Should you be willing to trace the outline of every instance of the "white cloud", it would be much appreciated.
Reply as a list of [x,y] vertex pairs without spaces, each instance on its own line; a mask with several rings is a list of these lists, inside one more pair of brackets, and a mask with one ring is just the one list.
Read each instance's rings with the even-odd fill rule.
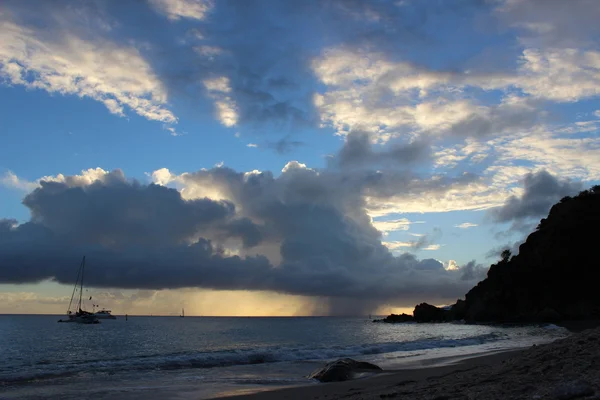
[[[591,50],[586,51],[570,48],[525,48],[519,58],[516,70],[499,73],[482,73],[466,71],[449,73],[429,71],[406,62],[389,61],[384,54],[334,49],[326,51],[312,62],[312,68],[318,79],[326,86],[326,90],[314,95],[313,101],[320,114],[322,124],[334,127],[340,135],[355,129],[367,131],[377,140],[385,141],[400,135],[418,135],[424,133],[451,133],[466,136],[477,136],[512,133],[534,126],[547,116],[538,99],[560,102],[572,102],[600,95],[600,52]],[[497,90],[502,92],[501,100],[495,104],[486,104],[470,94],[471,89]],[[515,94],[515,89],[522,91]]]
[[390,232],[399,231],[397,230],[407,231],[412,223],[423,223],[423,221],[416,221],[414,222],[402,217],[401,219],[388,220],[384,221],[378,220],[373,220],[372,225],[383,234],[386,235]]
[[249,143],[245,146],[252,148],[257,148],[258,146],[258,145],[253,143]]
[[[496,144],[496,150],[501,154],[495,166],[490,167],[489,171],[497,176],[508,171],[507,167],[511,166],[518,169],[517,173],[512,175],[518,175],[520,179],[525,173],[537,170],[544,169],[554,175],[587,181],[600,179],[600,158],[596,155],[600,153],[600,138],[596,135],[584,138],[556,135],[546,130],[535,135],[522,135],[511,137]],[[520,161],[527,161],[535,166],[533,167],[512,166]]]
[[203,20],[210,9],[211,9],[212,3],[207,0],[149,0],[152,5],[160,12],[167,16],[171,20],[176,21],[182,18],[186,18],[199,20]]
[[306,164],[301,163],[297,161],[293,160],[294,161],[289,161],[283,168],[281,172],[284,173],[295,170],[300,170],[307,169],[312,170],[309,168],[307,168]]
[[467,229],[469,228],[478,226],[478,224],[476,224],[468,222],[466,222],[456,225],[455,226],[456,228]]
[[600,51],[584,51],[577,49],[553,49],[547,50],[525,49],[522,56],[522,64],[519,70],[519,77],[515,80],[514,85],[534,96],[562,102],[569,102],[600,95]]
[[39,187],[39,183],[35,182],[31,182],[20,178],[11,171],[7,171],[0,179],[0,184],[1,184],[7,187],[13,188],[27,192],[30,192]]
[[[398,250],[404,248],[416,249],[416,242],[391,241],[389,242],[383,242],[381,243],[390,250]],[[439,244],[431,244],[422,248],[421,250],[432,251],[438,250],[442,246]]]
[[152,172],[151,177],[153,183],[164,186],[165,185],[166,185],[175,179],[175,176],[166,168],[162,168]]
[[382,242],[382,244],[391,250],[396,250],[402,248],[412,248],[415,244],[412,242],[392,241],[390,242]]
[[54,93],[66,94],[88,97],[103,103],[112,114],[123,115],[125,106],[145,118],[166,123],[176,123],[178,118],[166,107],[167,97],[166,90],[149,65],[134,47],[120,45],[104,40],[87,41],[68,33],[57,35],[60,39],[52,40],[53,35],[41,34],[6,21],[0,21],[0,77],[10,84],[24,86],[31,89],[39,89]]
[[104,181],[109,178],[118,179],[125,179],[122,172],[119,169],[112,172],[106,171],[101,168],[91,168],[86,170],[81,171],[81,174],[77,175],[66,176],[62,174],[58,174],[54,176],[45,176],[33,181],[28,181],[19,177],[11,171],[9,171],[0,178],[0,184],[12,188],[25,191],[26,192],[30,192],[41,186],[40,181],[53,182],[65,182],[72,186],[87,186],[97,181]]
[[599,118],[600,118],[600,110],[596,110],[594,113],[595,116]]
[[215,101],[216,115],[219,120],[224,126],[231,127],[236,125],[239,117],[238,115],[237,106],[235,102],[228,94],[232,91],[229,79],[223,76],[204,80],[203,83],[210,97]]
[[227,93],[231,92],[230,81],[227,77],[223,76],[209,79],[203,81],[205,88],[210,92]]
[[[326,91],[314,95],[313,101],[320,113],[322,124],[333,126],[339,134],[345,134],[354,129],[367,131],[378,140],[385,141],[400,135],[417,135],[423,133],[451,133],[466,136],[478,136],[503,133],[522,126],[532,126],[542,112],[526,98],[507,94],[496,104],[482,104],[464,91],[469,87],[506,90],[514,86],[526,86],[532,93],[537,85],[541,85],[540,78],[515,75],[471,75],[467,72],[446,73],[428,71],[406,62],[389,62],[383,54],[333,49],[312,61],[312,68],[319,80],[327,86]],[[525,61],[526,68],[531,74],[536,67]]]
[[460,267],[455,260],[450,260],[446,263],[445,261],[443,264],[445,269],[447,270],[451,270],[451,271],[460,269]]
[[491,90],[495,89],[509,91],[513,88],[520,89],[526,94],[535,98],[544,99],[560,102],[573,102],[600,95],[600,52],[593,50],[585,50],[574,48],[525,48],[517,61],[519,65],[515,71],[492,74],[465,74],[456,76],[460,84]]
[[396,194],[388,197],[376,197],[366,196],[367,211],[371,217],[382,217],[389,214],[400,213],[420,213],[477,210],[483,210],[502,205],[512,193],[504,188],[492,188],[485,181],[481,181],[443,191],[429,190],[425,189],[421,190],[415,188],[413,192]]

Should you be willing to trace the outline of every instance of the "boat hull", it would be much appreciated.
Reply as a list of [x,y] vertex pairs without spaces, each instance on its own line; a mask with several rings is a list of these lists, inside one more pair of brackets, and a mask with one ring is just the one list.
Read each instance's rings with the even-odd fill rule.
[[117,319],[116,316],[115,316],[108,314],[103,314],[105,315],[99,314],[95,314],[95,317],[98,319]]
[[67,319],[61,319],[57,322],[68,323],[89,324],[97,324],[101,322],[94,316],[89,314],[85,314],[87,315],[69,315]]

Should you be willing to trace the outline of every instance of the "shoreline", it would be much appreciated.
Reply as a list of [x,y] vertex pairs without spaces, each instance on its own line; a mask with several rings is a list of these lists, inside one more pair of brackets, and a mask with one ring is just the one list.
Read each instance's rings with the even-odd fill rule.
[[455,361],[450,360],[449,365],[383,371],[375,376],[342,382],[316,384],[248,394],[230,392],[213,398],[236,400],[278,400],[343,399],[347,400],[384,399],[388,398],[454,400],[474,399],[483,400],[510,399],[598,399],[600,392],[600,328],[586,330],[552,342],[523,349],[511,350]]
[[[407,368],[401,368],[390,370],[384,370],[367,377],[355,379],[343,382],[317,383],[273,389],[243,389],[222,393],[217,396],[209,398],[209,400],[271,400],[286,399],[295,400],[324,398],[331,399],[352,396],[376,395],[373,391],[384,391],[388,389],[392,390],[409,382],[419,383],[431,378],[444,376],[458,372],[466,372],[484,366],[505,361],[516,355],[527,351],[527,349],[510,349],[502,351],[494,351],[482,354],[477,354],[473,357],[455,356],[420,361],[422,366],[407,364]],[[435,361],[442,361],[441,365]],[[435,362],[435,365],[427,365]],[[379,394],[373,398],[379,398]]]
[[342,382],[322,383],[316,383],[278,388],[239,389],[221,393],[207,400],[271,400],[286,399],[295,400],[323,398],[333,399],[350,395],[361,395],[374,389],[380,390],[397,387],[399,383],[410,381],[421,382],[430,378],[448,375],[457,372],[463,372],[494,363],[500,363],[520,353],[527,351],[527,349],[506,349],[508,350],[492,351],[484,353],[477,353],[472,356],[462,355],[420,360],[413,363],[406,363],[406,368],[397,368],[374,373],[372,375]]

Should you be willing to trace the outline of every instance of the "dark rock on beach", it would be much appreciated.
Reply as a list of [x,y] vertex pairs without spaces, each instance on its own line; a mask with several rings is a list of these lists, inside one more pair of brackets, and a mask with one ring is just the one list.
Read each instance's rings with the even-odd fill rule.
[[374,322],[395,323],[414,322],[414,316],[410,315],[404,313],[402,314],[392,314],[383,319],[379,320],[375,320]]
[[376,365],[366,362],[357,361],[349,358],[344,358],[328,363],[322,368],[317,370],[310,375],[309,378],[317,380],[321,382],[329,382],[344,381],[352,379],[358,374],[368,372],[372,372],[381,371],[382,369]]

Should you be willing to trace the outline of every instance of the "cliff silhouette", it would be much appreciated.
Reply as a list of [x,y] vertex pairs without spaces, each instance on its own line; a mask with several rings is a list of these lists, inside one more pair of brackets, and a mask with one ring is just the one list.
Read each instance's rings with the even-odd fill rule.
[[600,258],[597,251],[600,246],[600,186],[596,186],[573,197],[566,197],[552,207],[547,218],[542,219],[536,229],[519,248],[519,254],[510,258],[510,252],[504,252],[502,260],[490,267],[487,277],[466,294],[464,304],[457,304],[451,319],[464,319],[470,321],[550,321],[600,318]]
[[392,314],[380,322],[439,322],[464,319],[469,322],[550,322],[600,319],[600,239],[600,185],[584,191],[573,197],[565,197],[551,208],[548,217],[542,219],[536,229],[519,248],[519,254],[512,257],[509,250],[502,252],[502,260],[490,267],[486,277],[467,293],[464,300],[459,300],[453,306],[440,308],[424,303],[417,305],[412,316]]

